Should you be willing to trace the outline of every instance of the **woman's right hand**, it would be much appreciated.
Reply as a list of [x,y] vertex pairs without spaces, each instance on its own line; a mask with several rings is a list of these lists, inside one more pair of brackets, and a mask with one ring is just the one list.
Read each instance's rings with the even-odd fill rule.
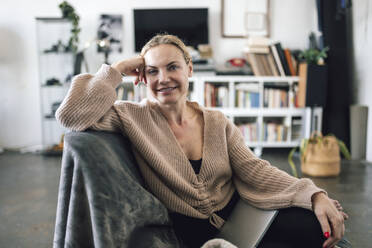
[[130,76],[135,76],[134,84],[137,85],[140,81],[147,83],[146,80],[144,72],[144,66],[145,66],[143,57],[139,56],[138,56],[136,57],[135,57],[123,60],[117,62],[112,64],[111,67],[117,70],[119,73],[124,74]]

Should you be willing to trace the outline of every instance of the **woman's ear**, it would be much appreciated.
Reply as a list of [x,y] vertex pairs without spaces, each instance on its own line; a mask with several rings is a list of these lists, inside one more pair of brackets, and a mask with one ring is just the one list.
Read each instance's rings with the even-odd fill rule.
[[193,65],[191,59],[188,64],[188,77],[192,77],[193,71]]

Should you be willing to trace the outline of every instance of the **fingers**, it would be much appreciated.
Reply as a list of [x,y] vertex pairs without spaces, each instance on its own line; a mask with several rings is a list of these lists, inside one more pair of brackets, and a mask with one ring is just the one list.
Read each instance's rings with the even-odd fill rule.
[[336,200],[332,200],[333,202],[333,203],[338,211],[343,211],[343,209],[340,203]]
[[349,219],[349,215],[347,213],[343,212],[341,212],[344,219],[344,220],[348,220]]
[[327,214],[331,229],[330,237],[324,242],[323,247],[332,247],[337,244],[338,241],[341,240],[341,239],[344,234],[345,229],[343,221],[343,216],[337,212],[335,211],[329,211],[331,212]]
[[136,74],[137,74],[134,81],[135,86],[136,86],[141,82],[142,82],[146,85],[147,85],[147,81],[145,76],[144,74],[144,70],[140,68],[137,68],[136,70]]
[[320,213],[315,212],[316,215],[319,222],[320,223],[323,234],[326,238],[329,238],[331,235],[331,228],[328,221],[327,214],[326,216],[325,212],[318,212]]
[[344,213],[346,212],[341,211],[340,213],[345,221],[346,220],[349,218],[348,214]]
[[140,69],[139,67],[139,75],[140,81],[147,85],[147,83],[145,73],[145,69],[144,64],[143,67],[142,65]]
[[340,201],[334,200],[332,200],[333,203],[336,208],[340,213],[345,221],[346,220],[350,217],[343,211],[343,208],[339,202]]

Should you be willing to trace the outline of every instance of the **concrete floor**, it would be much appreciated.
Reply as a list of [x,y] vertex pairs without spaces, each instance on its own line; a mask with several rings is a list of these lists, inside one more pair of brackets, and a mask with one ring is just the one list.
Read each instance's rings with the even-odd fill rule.
[[[45,157],[34,154],[21,154],[13,152],[6,152],[0,155],[0,248],[35,247],[51,247],[53,238],[56,208],[57,204],[61,157]],[[357,162],[343,161],[341,175],[335,178],[319,179],[313,179],[317,185],[327,190],[330,196],[339,200],[350,217],[346,224],[346,236],[356,248],[372,248],[372,164]],[[289,172],[289,167],[287,161],[288,150],[282,149],[264,150],[263,158],[268,160],[274,165]]]

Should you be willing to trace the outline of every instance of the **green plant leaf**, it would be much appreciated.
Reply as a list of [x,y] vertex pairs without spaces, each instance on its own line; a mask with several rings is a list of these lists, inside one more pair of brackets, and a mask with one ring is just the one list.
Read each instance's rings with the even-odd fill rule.
[[326,47],[319,51],[318,49],[311,48],[303,51],[299,54],[299,58],[306,61],[309,64],[318,64],[319,61],[324,59],[327,58],[327,52],[329,51],[329,47]]
[[71,35],[68,44],[69,50],[75,53],[77,52],[78,48],[79,38],[78,36],[81,30],[79,27],[79,23],[80,17],[75,13],[75,9],[66,1],[63,1],[62,3],[58,5],[62,13],[63,18],[65,18],[69,20],[72,24]]
[[290,152],[288,156],[288,163],[290,164],[293,176],[297,178],[298,178],[298,175],[296,167],[293,161],[293,155],[297,148],[298,147],[294,147]]
[[338,142],[338,144],[340,148],[341,153],[343,154],[345,158],[349,160],[351,159],[351,155],[350,155],[349,151],[343,141],[339,140],[337,140]]
[[301,141],[300,148],[300,153],[302,159],[304,155],[304,152],[309,142],[309,139],[302,139]]

